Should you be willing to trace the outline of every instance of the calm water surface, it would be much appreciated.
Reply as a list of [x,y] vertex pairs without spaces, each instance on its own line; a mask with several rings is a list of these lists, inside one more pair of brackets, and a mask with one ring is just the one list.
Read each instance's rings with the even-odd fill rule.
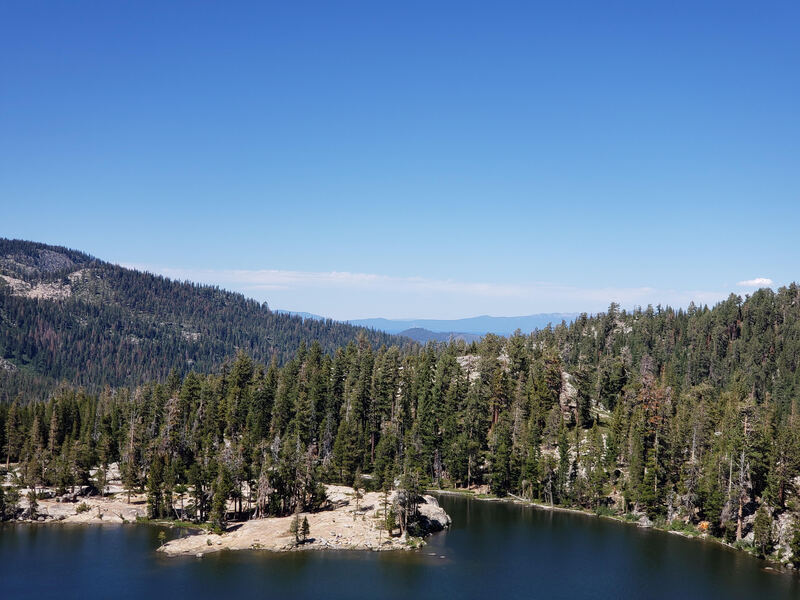
[[[573,599],[577,598],[638,599],[745,598],[749,600],[800,598],[800,576],[764,571],[765,563],[718,545],[586,516],[543,511],[509,504],[483,502],[457,497],[441,497],[441,503],[454,519],[452,530],[429,538],[429,544],[418,552],[388,553],[352,552],[308,552],[277,554],[262,552],[227,552],[202,558],[166,558],[155,552],[159,528],[147,526],[13,525],[0,527],[0,598],[148,598],[226,598],[325,599],[348,598],[479,598],[483,600],[511,598]],[[184,533],[170,529],[173,537]]]

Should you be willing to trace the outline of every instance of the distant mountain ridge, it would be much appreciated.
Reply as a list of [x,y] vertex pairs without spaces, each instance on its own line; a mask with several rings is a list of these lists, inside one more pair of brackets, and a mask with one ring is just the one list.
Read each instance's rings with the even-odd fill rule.
[[290,361],[301,344],[311,345],[316,340],[327,354],[362,336],[374,347],[407,344],[408,339],[327,319],[309,319],[272,312],[266,304],[211,286],[176,281],[160,276],[121,267],[75,250],[28,241],[0,238],[0,401],[12,399],[19,390],[31,395],[51,388],[57,380],[98,390],[106,385],[117,386],[164,379],[173,368],[181,374],[189,370],[211,371],[242,350],[261,363]]
[[544,328],[551,324],[555,326],[563,321],[570,322],[577,317],[579,313],[541,313],[523,316],[497,317],[486,315],[468,318],[448,320],[444,319],[419,319],[411,320],[376,318],[370,319],[360,319],[347,321],[351,324],[397,334],[410,329],[422,328],[437,333],[446,333],[457,332],[481,336],[490,333],[505,336],[512,335],[518,328],[525,335],[535,330]]
[[435,332],[422,328],[411,328],[398,333],[398,335],[409,338],[419,343],[424,344],[432,341],[448,343],[452,341],[462,340],[468,343],[475,341],[479,341],[483,336],[469,333],[449,332]]
[[[535,330],[542,329],[550,325],[556,326],[563,322],[570,323],[581,313],[539,313],[524,316],[496,317],[487,315],[458,319],[397,319],[375,318],[348,320],[349,324],[368,328],[408,337],[422,343],[433,340],[444,341],[451,339],[463,339],[468,342],[475,340],[488,333],[504,336],[509,336],[519,329],[523,334],[528,334]],[[326,318],[313,313],[282,310],[277,310],[278,313],[302,317],[308,319],[323,320]]]

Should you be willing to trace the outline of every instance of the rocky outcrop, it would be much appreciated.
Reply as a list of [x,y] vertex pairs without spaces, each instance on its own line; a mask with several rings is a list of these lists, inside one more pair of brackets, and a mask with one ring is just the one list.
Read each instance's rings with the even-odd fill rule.
[[473,382],[481,378],[480,367],[480,357],[476,355],[465,355],[456,357],[456,360],[463,371],[467,373],[470,382]]
[[0,267],[10,272],[22,274],[26,276],[39,276],[71,269],[78,265],[74,259],[87,263],[91,258],[85,255],[81,257],[77,252],[65,250],[61,251],[44,247],[35,249],[36,244],[29,242],[21,242],[17,241],[15,245],[28,246],[27,251],[13,251],[0,257]]
[[561,377],[561,390],[559,394],[559,404],[563,413],[569,413],[577,410],[577,389],[573,382],[573,376],[562,370]]
[[67,298],[71,295],[71,289],[69,283],[66,284],[61,281],[51,282],[41,282],[32,284],[20,279],[5,275],[0,275],[0,280],[10,287],[13,295],[29,298],[37,299],[52,300]]
[[64,502],[73,503],[77,502],[79,498],[84,497],[88,494],[89,489],[87,485],[79,488],[72,492],[68,492],[56,498],[56,502]]
[[425,533],[432,533],[440,531],[450,526],[451,522],[451,518],[440,506],[437,500],[433,496],[427,495],[423,495],[423,503],[419,504],[418,511],[421,527]]
[[790,544],[794,534],[795,520],[788,512],[784,512],[775,518],[773,525],[773,537],[775,541],[775,549],[778,554],[784,557],[791,557],[792,554]]

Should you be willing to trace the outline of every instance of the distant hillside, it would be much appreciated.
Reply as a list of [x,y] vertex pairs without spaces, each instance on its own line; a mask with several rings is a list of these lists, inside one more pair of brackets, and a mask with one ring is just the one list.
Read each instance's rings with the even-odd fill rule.
[[265,304],[210,286],[181,282],[113,265],[77,251],[38,243],[0,238],[0,402],[22,390],[35,394],[52,387],[55,381],[64,380],[93,389],[165,378],[173,367],[181,374],[193,368],[204,372],[215,368],[242,349],[260,362],[287,361],[302,343],[318,342],[327,353],[363,335],[372,346],[403,344],[402,338],[333,321],[308,319],[272,312]]
[[462,340],[468,343],[480,340],[482,336],[468,333],[450,332],[435,332],[422,328],[410,328],[399,333],[400,336],[406,337],[423,344],[431,341],[442,342],[449,342],[458,340]]
[[412,320],[400,320],[379,318],[351,320],[349,324],[361,326],[396,334],[412,329],[420,328],[439,333],[459,332],[481,336],[490,333],[505,336],[512,335],[518,328],[525,335],[535,330],[544,328],[551,324],[555,326],[564,321],[570,323],[577,317],[577,313],[542,313],[532,315],[513,317],[494,317],[485,315],[469,318],[449,320],[422,319]]

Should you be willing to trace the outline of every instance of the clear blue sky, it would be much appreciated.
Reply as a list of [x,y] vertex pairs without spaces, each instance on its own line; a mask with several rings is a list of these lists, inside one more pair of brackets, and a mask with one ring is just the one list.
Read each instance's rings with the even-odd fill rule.
[[516,2],[253,2],[6,2],[0,8],[0,235],[67,245],[112,261],[235,288],[279,307],[338,317],[455,317],[601,309],[614,299],[626,304],[703,302],[753,289],[738,282],[767,277],[777,286],[800,278],[800,3],[794,2]]

